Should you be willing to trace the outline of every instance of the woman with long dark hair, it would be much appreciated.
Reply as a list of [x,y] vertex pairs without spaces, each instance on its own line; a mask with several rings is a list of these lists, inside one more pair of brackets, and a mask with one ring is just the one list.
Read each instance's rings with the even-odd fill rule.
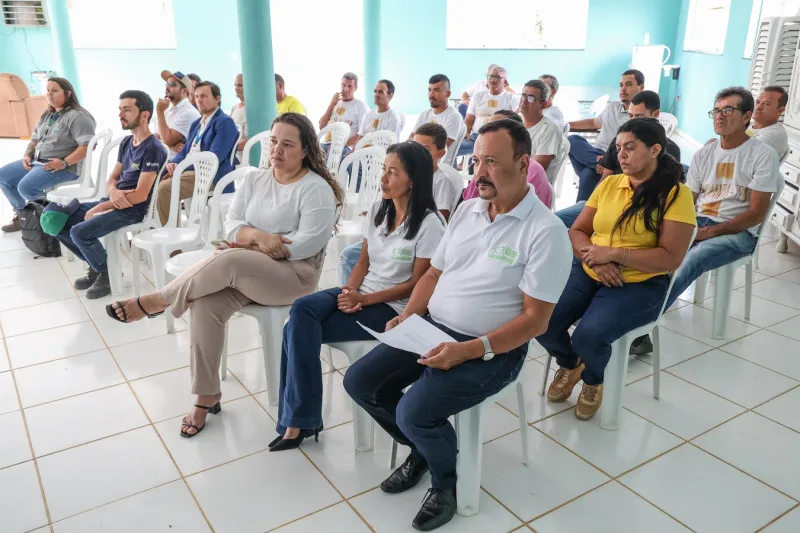
[[306,117],[295,113],[287,113],[276,118],[272,125],[269,148],[271,167],[267,169],[254,169],[236,190],[225,224],[225,230],[229,243],[222,245],[212,257],[192,267],[161,290],[107,306],[109,317],[126,323],[158,315],[169,308],[177,319],[190,309],[192,393],[198,395],[194,408],[182,421],[181,436],[192,437],[204,429],[207,413],[219,413],[221,396],[218,370],[224,342],[225,324],[235,312],[251,302],[271,306],[288,305],[313,291],[320,277],[325,249],[334,229],[337,209],[343,204],[344,192],[327,170],[313,125]]
[[[608,177],[598,185],[569,232],[575,258],[567,285],[552,314],[547,332],[536,339],[556,359],[560,367],[548,390],[548,402],[562,402],[569,398],[575,385],[582,379],[584,384],[576,406],[576,416],[583,421],[591,418],[601,406],[604,371],[611,356],[611,344],[626,333],[655,320],[666,298],[670,273],[679,266],[689,246],[696,220],[692,192],[681,183],[682,167],[672,158],[666,156],[666,133],[656,119],[643,118],[627,121],[618,131],[616,142],[623,174]],[[571,337],[568,330],[579,318],[579,323]]]
[[[77,180],[81,170],[82,162],[87,154],[87,146],[95,134],[96,123],[91,114],[80,106],[72,84],[64,78],[55,77],[48,79],[46,96],[49,107],[41,116],[22,159],[7,164],[0,169],[0,188],[16,211],[22,210],[28,201],[44,198],[49,190],[62,183]],[[2,227],[3,232],[20,231],[19,217],[16,213],[11,223]]]
[[378,331],[384,331],[386,323],[402,312],[417,282],[429,267],[430,261],[444,233],[445,223],[435,204],[432,191],[433,163],[430,153],[420,144],[411,141],[392,145],[387,150],[380,187],[382,198],[372,206],[363,224],[363,244],[360,257],[345,286],[318,292],[297,300],[292,307],[289,321],[284,329],[279,400],[278,436],[270,445],[270,452],[297,448],[304,438],[317,434],[322,426],[322,386],[320,352],[322,343],[367,340],[373,339],[357,322]]

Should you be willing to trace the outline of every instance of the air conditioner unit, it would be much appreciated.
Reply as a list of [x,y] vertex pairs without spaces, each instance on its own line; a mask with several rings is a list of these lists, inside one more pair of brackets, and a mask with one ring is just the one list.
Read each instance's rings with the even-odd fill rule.
[[18,27],[42,27],[47,26],[47,18],[45,4],[45,0],[0,0],[0,9],[2,13],[3,24],[7,26]]

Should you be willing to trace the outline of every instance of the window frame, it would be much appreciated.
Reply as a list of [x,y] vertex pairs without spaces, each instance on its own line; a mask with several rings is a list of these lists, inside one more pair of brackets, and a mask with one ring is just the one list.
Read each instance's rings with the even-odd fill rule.
[[[690,0],[689,10],[687,16],[686,28],[683,45],[683,51],[690,52],[722,56],[725,50],[725,42],[727,38],[728,27],[730,19],[731,4],[731,0]],[[714,2],[720,3],[724,13],[724,24],[721,25],[723,33],[720,37],[720,46],[713,49],[701,47],[692,40],[695,36],[704,34],[701,32],[695,31],[696,19],[698,8],[706,8],[705,5],[697,6],[701,2],[704,4]]]

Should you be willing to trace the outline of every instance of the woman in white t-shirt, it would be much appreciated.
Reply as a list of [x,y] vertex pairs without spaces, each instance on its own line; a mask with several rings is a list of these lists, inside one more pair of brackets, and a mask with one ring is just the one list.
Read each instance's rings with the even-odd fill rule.
[[297,448],[305,437],[317,436],[322,427],[322,385],[320,351],[323,343],[369,340],[374,339],[357,322],[377,331],[385,331],[385,324],[402,312],[417,282],[429,267],[431,259],[444,233],[445,224],[435,205],[432,192],[433,165],[431,156],[425,148],[413,141],[391,145],[387,150],[381,182],[382,200],[374,204],[364,222],[362,252],[346,286],[321,291],[299,299],[293,304],[289,321],[284,327],[277,431],[279,435],[270,445],[270,452]]
[[307,117],[296,113],[284,113],[272,122],[270,140],[270,168],[253,170],[237,189],[225,223],[227,239],[210,258],[193,266],[162,289],[142,296],[108,305],[105,310],[111,318],[126,323],[157,316],[169,309],[177,319],[189,309],[192,393],[198,395],[193,410],[183,419],[180,434],[184,437],[194,437],[204,428],[208,412],[219,413],[221,393],[218,369],[225,339],[226,322],[245,305],[254,302],[261,305],[284,306],[313,291],[320,277],[325,250],[335,225],[337,207],[343,204],[344,192],[327,170],[314,127]]

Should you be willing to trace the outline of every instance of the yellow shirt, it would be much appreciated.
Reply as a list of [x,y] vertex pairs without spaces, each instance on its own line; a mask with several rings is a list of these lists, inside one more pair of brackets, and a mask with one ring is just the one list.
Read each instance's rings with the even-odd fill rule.
[[306,113],[305,109],[298,99],[292,96],[287,95],[281,102],[277,103],[277,111],[278,115],[288,112],[294,112],[299,113],[305,115]]
[[[623,174],[608,177],[599,184],[585,205],[597,209],[593,222],[594,233],[591,237],[592,244],[600,246],[612,246],[616,248],[645,249],[657,247],[657,237],[655,233],[645,230],[642,212],[632,222],[627,221],[613,233],[612,243],[612,232],[619,218],[632,199],[634,192],[630,185],[630,178]],[[671,194],[667,202],[669,206],[663,219],[696,225],[695,207],[691,191],[685,184],[680,184],[677,199],[669,205],[675,193]],[[626,267],[623,271],[624,282],[640,282],[664,273],[645,273]],[[594,271],[583,263],[584,271],[593,279],[600,281]]]

